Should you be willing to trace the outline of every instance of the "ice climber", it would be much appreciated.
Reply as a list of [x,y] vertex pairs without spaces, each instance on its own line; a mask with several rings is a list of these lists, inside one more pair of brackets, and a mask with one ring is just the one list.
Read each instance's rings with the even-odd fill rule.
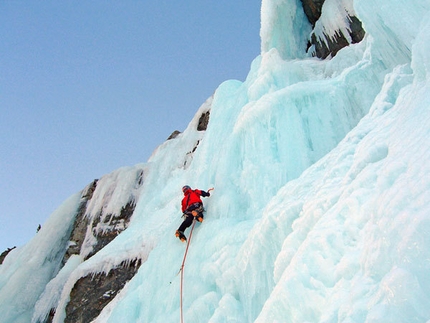
[[181,241],[186,241],[186,237],[184,234],[185,229],[189,227],[192,223],[195,218],[198,222],[203,222],[203,212],[204,210],[202,201],[200,197],[210,197],[210,192],[214,188],[209,188],[207,192],[202,190],[197,189],[193,190],[189,185],[185,185],[182,189],[184,196],[182,200],[182,211],[185,218],[175,234]]

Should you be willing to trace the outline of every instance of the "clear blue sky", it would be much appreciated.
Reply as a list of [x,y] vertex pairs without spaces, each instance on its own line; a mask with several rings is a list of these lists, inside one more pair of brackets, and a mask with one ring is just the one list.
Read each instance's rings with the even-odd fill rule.
[[85,187],[91,181],[120,167],[145,162],[155,148],[175,130],[184,130],[198,108],[214,91],[219,84],[228,79],[244,80],[252,61],[260,53],[260,0],[211,0],[165,1],[161,0],[81,1],[70,0],[54,1],[5,1],[0,1],[0,191],[0,253],[8,247],[23,245],[34,235],[38,224],[43,224],[49,216],[66,198]]

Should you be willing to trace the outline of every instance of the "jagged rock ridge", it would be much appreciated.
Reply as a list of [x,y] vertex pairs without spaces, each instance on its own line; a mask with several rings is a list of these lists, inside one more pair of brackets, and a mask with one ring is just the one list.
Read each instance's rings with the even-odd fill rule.
[[[83,190],[80,203],[76,213],[75,219],[69,240],[69,245],[61,262],[63,267],[72,256],[80,256],[84,262],[88,260],[112,241],[127,228],[134,211],[136,203],[136,196],[130,190],[128,201],[118,213],[109,213],[105,214],[104,210],[109,202],[109,197],[102,205],[100,210],[96,211],[96,215],[91,214],[94,210],[89,209],[94,199],[104,199],[106,194],[103,187],[97,192],[99,180],[96,179]],[[70,294],[70,299],[66,307],[66,313],[65,322],[82,323],[92,321],[100,312],[106,304],[110,302],[129,280],[134,276],[141,264],[141,259],[137,259],[127,262],[123,262],[106,273],[96,271],[89,273],[75,282]],[[51,323],[58,308],[53,307],[46,313],[44,323]],[[139,188],[143,183],[143,170],[139,170],[136,175],[134,188]],[[111,195],[117,187],[112,187],[107,190]]]

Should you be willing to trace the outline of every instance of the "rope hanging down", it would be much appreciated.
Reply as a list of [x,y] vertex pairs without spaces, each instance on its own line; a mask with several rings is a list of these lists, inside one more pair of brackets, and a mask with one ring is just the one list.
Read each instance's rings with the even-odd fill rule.
[[183,315],[183,281],[184,267],[188,251],[190,242],[192,237],[193,230],[196,222],[195,218],[193,221],[193,225],[192,225],[187,243],[186,249],[184,255],[184,256],[181,267],[179,271],[181,273],[180,286],[180,322],[182,323],[184,322]]

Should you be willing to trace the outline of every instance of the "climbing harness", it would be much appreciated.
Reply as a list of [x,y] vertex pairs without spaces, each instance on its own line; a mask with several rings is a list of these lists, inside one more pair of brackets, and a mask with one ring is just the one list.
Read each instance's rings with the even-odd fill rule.
[[189,237],[187,241],[187,245],[185,251],[184,256],[181,267],[179,270],[178,274],[181,273],[180,286],[180,322],[182,323],[184,322],[183,315],[183,281],[184,267],[188,251],[190,243],[192,236],[193,230],[196,222],[194,218],[193,221],[193,223],[190,232]]

